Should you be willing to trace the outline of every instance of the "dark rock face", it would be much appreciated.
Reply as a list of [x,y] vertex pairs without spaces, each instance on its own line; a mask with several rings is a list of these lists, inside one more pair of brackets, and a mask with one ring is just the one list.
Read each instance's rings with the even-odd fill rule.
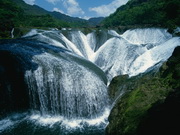
[[120,94],[122,95],[125,91],[123,90],[126,90],[128,85],[126,85],[128,79],[128,75],[121,75],[123,76],[118,76],[113,78],[110,85],[109,84],[109,89],[108,93],[109,91],[109,95],[111,99],[112,100],[113,100],[118,97],[119,93]]
[[168,135],[172,134],[173,135],[180,134],[179,128],[180,114],[180,108],[179,110],[180,102],[180,89],[176,89],[175,91],[169,94],[164,103],[158,103],[148,110],[147,116],[141,121],[138,127],[138,135],[148,135],[159,134]]
[[146,117],[141,121],[139,126],[138,129],[138,134],[141,135],[163,134],[165,135],[174,134],[172,135],[179,134],[180,134],[178,122],[180,121],[180,108],[179,110],[180,102],[180,62],[179,64],[180,58],[180,47],[177,47],[174,51],[173,55],[170,58],[167,63],[167,67],[168,67],[163,73],[163,77],[172,76],[171,81],[169,78],[170,85],[172,85],[173,91],[169,93],[169,94],[163,103],[156,103],[153,107],[149,109]]
[[16,56],[12,54],[9,52],[4,51],[0,51],[0,100],[1,98],[0,105],[0,115],[6,114],[7,112],[20,111],[22,110],[20,109],[27,109],[29,105],[28,100],[28,93],[27,88],[24,81],[24,72],[20,65],[20,61],[18,60],[18,56]]
[[[36,64],[32,62],[32,59],[33,55],[42,53],[41,48],[38,49],[38,51],[34,52],[29,49],[28,50],[28,46],[35,46],[33,41],[19,40],[1,40],[0,43],[0,117],[7,114],[12,112],[21,111],[29,109],[30,106],[29,101],[29,96],[28,87],[25,81],[24,76],[26,70],[33,70],[37,69],[37,65]],[[19,48],[21,47],[22,49]]]
[[[122,90],[127,92],[121,98],[117,100],[115,105],[113,108],[109,117],[109,124],[106,130],[106,135],[141,135],[164,134],[175,134],[177,131],[179,135],[178,125],[176,124],[180,119],[180,113],[178,108],[180,104],[180,67],[179,63],[180,59],[180,47],[177,47],[172,55],[164,65],[160,69],[160,71],[155,74],[145,74],[130,80],[123,77],[116,77],[111,83],[109,89],[111,98],[117,97],[117,93]],[[127,87],[121,87],[125,85]]]

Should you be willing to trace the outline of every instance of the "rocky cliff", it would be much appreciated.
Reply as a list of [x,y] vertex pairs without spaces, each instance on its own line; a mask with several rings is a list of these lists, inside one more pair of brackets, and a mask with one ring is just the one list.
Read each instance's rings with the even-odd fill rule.
[[[178,108],[180,104],[180,59],[180,47],[177,47],[174,51],[172,55],[167,62],[163,64],[158,72],[150,72],[133,78],[129,78],[126,76],[119,76],[113,79],[109,87],[109,91],[112,101],[115,101],[115,104],[113,108],[109,117],[109,124],[106,129],[107,135],[141,135],[164,134],[172,134],[178,132],[179,134],[178,125],[176,124],[180,119],[180,113]],[[121,95],[118,97],[119,93]]]

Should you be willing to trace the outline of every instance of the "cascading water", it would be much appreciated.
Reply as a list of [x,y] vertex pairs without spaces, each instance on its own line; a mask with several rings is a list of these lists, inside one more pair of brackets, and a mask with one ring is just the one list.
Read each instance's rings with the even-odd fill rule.
[[[0,47],[0,51],[4,53],[8,53],[13,60],[20,61],[21,68],[15,71],[24,75],[22,78],[21,83],[25,83],[27,87],[29,102],[30,103],[29,108],[31,111],[31,115],[25,114],[21,115],[17,114],[6,118],[0,121],[0,125],[4,125],[0,129],[0,133],[7,133],[5,129],[10,127],[14,124],[19,125],[13,131],[21,127],[21,123],[25,124],[28,129],[30,127],[24,123],[30,123],[31,126],[38,123],[41,125],[48,125],[53,128],[52,134],[89,134],[93,135],[103,134],[107,123],[107,119],[109,112],[108,108],[109,104],[107,90],[107,85],[111,80],[114,77],[118,75],[127,74],[130,76],[134,76],[147,71],[150,68],[157,64],[167,60],[171,55],[175,47],[180,45],[180,37],[174,37],[164,29],[151,28],[147,29],[141,29],[129,30],[120,36],[116,31],[111,30],[107,31],[107,30],[94,31],[86,35],[82,32],[77,30],[51,30],[47,31],[34,29],[28,33],[20,40],[16,40],[9,42],[4,41]],[[7,84],[8,91],[14,91],[17,89],[10,89],[15,85],[12,79],[11,75],[7,75],[9,80],[3,84]],[[3,59],[1,56],[0,63],[0,71],[3,75],[7,72],[4,68],[9,64],[5,64]],[[32,134],[35,135],[44,134],[44,128],[41,132]],[[68,125],[72,129],[65,130]],[[83,127],[86,132],[81,132]],[[20,118],[21,120],[20,124],[17,124],[19,120]],[[50,130],[47,134],[51,134],[51,128]],[[21,134],[20,130],[15,132]],[[41,130],[41,126],[36,129]],[[11,87],[11,81],[13,85]]]
[[[72,128],[81,127],[86,128],[86,124],[88,128],[97,125],[106,126],[106,119],[108,115],[108,104],[109,104],[106,84],[107,80],[106,75],[96,66],[92,63],[77,55],[65,49],[58,47],[52,46],[35,41],[23,40],[19,40],[12,42],[12,41],[2,43],[0,51],[2,54],[6,52],[10,58],[20,60],[20,72],[25,75],[22,81],[26,82],[27,86],[27,93],[29,93],[29,99],[31,114],[21,117],[21,114],[15,114],[19,116],[14,120],[14,115],[0,121],[0,125],[5,125],[0,128],[0,132],[7,128],[15,126],[19,123],[19,119],[23,118],[22,123],[29,121],[41,124],[50,125],[54,125],[58,124],[62,129],[65,125],[66,128],[70,127]],[[59,132],[68,132],[63,129],[53,134],[59,134]],[[14,91],[18,92],[18,89],[11,89],[8,91]],[[0,66],[5,67],[2,61]],[[19,95],[17,98],[24,98]],[[17,76],[18,76],[18,73],[13,73]],[[2,90],[6,93],[6,89]],[[1,133],[6,134],[6,131]],[[4,61],[8,62],[8,59]],[[100,134],[103,132],[101,130]],[[13,63],[12,65],[17,64]],[[5,56],[3,56],[5,60]]]
[[[34,110],[39,110],[43,114],[61,115],[65,117],[70,119],[75,118],[95,118],[102,114],[100,113],[105,111],[106,104],[108,103],[107,90],[105,83],[105,78],[100,78],[100,73],[97,73],[91,69],[91,64],[77,57],[74,58],[77,60],[74,60],[67,55],[62,55],[56,54],[55,56],[49,53],[43,53],[42,55],[38,55],[33,57],[33,62],[38,63],[39,65],[38,69],[34,71],[27,71],[25,75],[27,80],[30,92],[31,99],[31,103]],[[95,69],[101,72],[98,68]],[[87,65],[90,68],[86,68]]]
[[[165,61],[169,57],[170,57],[175,47],[179,45],[179,37],[174,37],[169,33],[168,33],[166,29],[150,28],[145,29],[140,29],[128,30],[120,36],[115,30],[104,31],[100,30],[101,31],[95,31],[86,35],[79,31],[75,30],[56,32],[51,32],[43,31],[44,32],[39,31],[39,34],[33,30],[32,32],[28,33],[26,37],[34,38],[37,40],[43,41],[47,43],[51,43],[53,45],[57,46],[62,42],[67,45],[60,45],[87,59],[93,62],[105,72],[107,76],[109,81],[114,77],[121,74],[127,74],[131,76],[137,75],[144,72],[153,66],[161,61]],[[167,55],[163,55],[159,56],[163,59],[151,59],[152,55],[156,55],[153,48],[163,46],[164,49],[169,48],[168,51],[163,52]],[[58,37],[61,39],[55,39],[47,41],[46,38],[50,37]],[[142,62],[137,61],[141,59],[146,55],[147,59]],[[141,64],[136,67],[137,63]],[[41,38],[37,37],[41,34]],[[30,35],[33,36],[33,37],[28,36]],[[169,42],[167,41],[172,40]]]
[[140,45],[154,44],[157,45],[166,41],[171,38],[172,38],[172,35],[169,33],[168,33],[166,29],[149,28],[145,29],[140,29],[128,30],[124,33],[123,33],[122,37],[128,41],[133,44]]
[[165,61],[170,57],[173,51],[176,46],[180,45],[180,38],[178,37],[174,37],[164,29],[150,28],[146,28],[148,29],[139,29],[129,30],[124,33],[125,34],[120,35],[116,32],[112,30],[108,33],[112,35],[115,36],[107,41],[97,52],[95,57],[96,57],[94,62],[107,74],[108,80],[110,80],[114,77],[121,74],[127,74],[130,76],[134,76],[144,72],[158,63]]
[[131,44],[122,38],[119,38],[115,37],[110,39],[96,52],[97,56],[95,58],[95,63],[106,73],[109,80],[109,81],[114,77],[117,75],[126,74],[128,74],[129,70],[129,69],[136,58],[141,55],[145,52],[145,48],[144,48],[140,46],[136,46]]

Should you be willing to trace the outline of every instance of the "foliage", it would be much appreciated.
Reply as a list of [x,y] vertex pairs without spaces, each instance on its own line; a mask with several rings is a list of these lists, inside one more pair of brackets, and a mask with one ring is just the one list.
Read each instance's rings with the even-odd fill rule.
[[1,0],[0,3],[0,38],[3,37],[8,37],[10,34],[10,32],[14,26],[18,23],[17,21],[21,13],[22,12],[20,8],[19,8],[9,0]]
[[136,135],[136,132],[138,125],[143,117],[145,116],[146,112],[155,102],[163,100],[165,96],[167,96],[168,93],[170,89],[169,87],[166,87],[166,83],[163,82],[163,80],[157,77],[149,77],[148,75],[136,80],[136,81],[133,87],[136,87],[130,92],[129,92],[123,96],[113,109],[109,118],[110,122],[110,124],[107,129],[108,134],[117,135]]
[[[138,78],[137,76],[136,78],[129,80],[127,78],[127,81],[123,80],[123,88],[125,85],[129,85],[129,81],[133,81],[134,85],[130,84],[130,87],[125,86],[128,89],[132,86],[133,86],[133,90],[129,92],[126,93],[122,98],[118,100],[116,104],[113,108],[109,118],[110,123],[107,128],[107,134],[110,135],[139,135],[138,129],[140,124],[140,130],[144,129],[144,125],[146,124],[146,129],[150,129],[147,123],[145,122],[150,121],[155,121],[157,120],[156,119],[152,120],[150,119],[149,114],[150,109],[152,114],[152,108],[158,104],[161,104],[165,102],[166,106],[170,107],[169,102],[168,104],[166,98],[170,95],[172,91],[180,89],[180,70],[179,65],[180,55],[180,47],[177,47],[174,52],[172,56],[161,68],[160,72],[159,72],[154,75],[150,74],[146,74]],[[173,101],[172,103],[176,102],[180,103],[179,98],[175,98],[179,101]],[[176,106],[172,109],[176,110],[179,106]],[[176,124],[174,123],[166,123],[167,126],[171,124]],[[120,78],[119,81],[122,82],[122,78]],[[158,111],[158,108],[156,108],[155,111]],[[145,133],[143,135],[146,133],[147,135],[146,131],[142,131]],[[163,109],[167,109],[164,107],[163,105]],[[158,114],[159,117],[162,114]],[[158,121],[157,122],[161,123],[161,121]],[[120,87],[122,84],[119,84]],[[145,118],[149,118],[147,120]],[[153,132],[155,135],[156,133]],[[179,93],[179,91],[176,92]],[[176,97],[176,95],[173,96]],[[150,124],[153,125],[153,123]],[[117,86],[117,81],[116,84]],[[170,125],[169,128],[171,127]]]
[[[53,11],[52,13],[41,8],[37,6],[34,6],[28,5],[21,0],[1,0],[0,3],[0,38],[10,38],[12,28],[19,28],[19,30],[28,28],[53,28],[72,27],[80,27],[87,26],[87,22],[82,20],[83,19],[76,18],[72,19],[74,18],[58,13],[55,14]],[[66,18],[64,20],[59,18],[64,18],[62,17]]]
[[22,24],[21,25],[25,27],[59,27],[57,28],[64,27],[69,27],[69,24],[63,21],[59,21],[55,19],[51,16],[47,14],[48,15],[29,15],[24,17],[24,20]]
[[173,28],[180,25],[180,1],[178,0],[130,0],[127,4],[118,8],[116,12],[105,19],[102,23],[105,27],[115,27],[119,26],[138,25],[149,25],[166,27]]

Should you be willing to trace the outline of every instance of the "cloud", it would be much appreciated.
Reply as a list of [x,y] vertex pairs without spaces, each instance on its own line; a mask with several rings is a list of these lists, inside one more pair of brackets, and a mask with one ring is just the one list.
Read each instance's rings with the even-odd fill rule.
[[45,0],[48,2],[54,4],[57,2],[62,1],[60,0]]
[[24,2],[30,5],[34,5],[35,4],[35,0],[23,0]]
[[79,3],[75,0],[64,0],[63,2],[64,6],[67,10],[67,13],[70,15],[83,15],[84,13],[84,11],[80,8]]
[[103,16],[104,17],[110,15],[110,14],[115,12],[117,8],[121,6],[122,5],[126,4],[128,1],[129,0],[114,0],[114,1],[107,5],[98,6],[98,7],[89,8],[89,11],[97,12],[95,13],[99,16]]
[[53,11],[59,12],[65,14],[64,11],[61,10],[57,8],[53,8]]
[[80,17],[83,19],[88,20],[92,17],[86,16]]

